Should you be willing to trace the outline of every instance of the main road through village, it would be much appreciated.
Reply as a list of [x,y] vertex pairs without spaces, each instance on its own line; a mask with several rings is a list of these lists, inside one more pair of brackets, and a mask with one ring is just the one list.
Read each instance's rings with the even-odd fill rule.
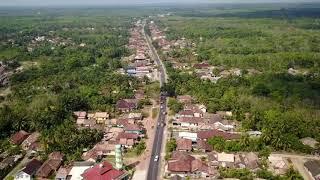
[[[150,159],[149,167],[148,169],[147,180],[154,180],[158,179],[158,174],[160,166],[161,159],[161,155],[163,136],[165,126],[162,126],[162,124],[165,124],[166,114],[167,108],[166,103],[167,99],[161,92],[160,99],[160,104],[161,104],[158,118],[158,122],[156,128],[156,133],[155,133],[153,145],[152,152]],[[149,36],[148,36],[143,28],[144,32],[143,33],[147,41],[149,47],[151,51],[153,58],[156,62],[159,68],[160,76],[160,87],[163,87],[164,83],[166,83],[166,77],[167,77],[165,68],[156,51],[152,44],[152,42]],[[157,156],[159,157],[156,161],[155,158]]]

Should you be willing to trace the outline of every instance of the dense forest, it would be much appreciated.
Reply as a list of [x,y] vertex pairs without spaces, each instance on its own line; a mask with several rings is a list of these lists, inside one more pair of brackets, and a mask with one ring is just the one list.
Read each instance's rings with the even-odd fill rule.
[[[320,32],[318,28],[308,28],[319,23],[317,19],[309,15],[311,11],[304,16],[300,14],[289,19],[279,15],[275,17],[264,15],[254,16],[254,13],[233,11],[228,9],[229,15],[224,14],[223,17],[212,9],[206,12],[207,16],[197,16],[198,10],[183,11],[174,16],[170,16],[155,20],[162,28],[166,29],[166,35],[169,40],[176,40],[184,37],[194,43],[196,47],[175,50],[174,57],[171,53],[162,55],[167,61],[167,69],[171,79],[165,88],[171,96],[189,94],[195,97],[198,102],[206,104],[210,113],[223,110],[231,111],[236,115],[232,118],[241,122],[243,131],[252,130],[261,130],[263,134],[259,141],[253,140],[252,143],[262,149],[268,146],[276,150],[298,151],[310,153],[311,149],[298,140],[305,137],[311,137],[320,140],[320,113],[319,109],[320,105],[320,63]],[[191,64],[201,62],[206,62],[221,69],[237,68],[241,70],[241,76],[231,76],[219,79],[216,84],[208,80],[203,80],[188,71],[173,69],[171,60]],[[225,146],[221,150],[233,151],[250,150],[259,150],[259,148],[250,148],[250,142],[242,148],[240,144],[222,142]],[[293,74],[287,73],[290,68],[304,73]],[[242,18],[244,13],[251,14],[249,19]],[[247,72],[251,69],[258,73],[253,75]],[[223,10],[217,9],[218,13]]]

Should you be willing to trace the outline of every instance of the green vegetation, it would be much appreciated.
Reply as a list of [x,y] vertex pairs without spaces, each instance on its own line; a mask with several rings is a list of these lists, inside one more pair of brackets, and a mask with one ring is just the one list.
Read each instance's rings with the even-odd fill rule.
[[152,108],[152,116],[150,116],[154,119],[156,119],[158,115],[159,111],[159,109],[157,108]]
[[227,141],[225,140],[221,137],[217,137],[209,138],[208,140],[208,144],[210,144],[213,148],[215,151],[222,152],[230,152],[249,151],[259,152],[261,151],[263,155],[263,150],[266,150],[267,148],[261,138],[249,138],[248,136],[244,136],[239,140],[235,140]]
[[175,99],[174,98],[170,98],[168,101],[168,106],[173,113],[175,114],[179,112],[179,111],[183,109],[183,104],[179,102]]
[[[259,170],[256,172],[256,176],[259,178],[261,178],[271,180],[303,180],[303,179],[299,174],[297,171],[295,171],[291,166],[283,176],[276,175],[278,176],[273,175],[271,172],[270,172],[264,169]],[[237,178],[243,180],[249,180],[254,179],[254,175],[255,176],[249,169],[242,169],[224,168],[220,168],[219,171],[221,177],[226,178]]]
[[303,176],[302,178],[301,175],[291,167],[287,171],[284,176],[276,176],[272,174],[273,173],[265,169],[261,169],[256,172],[256,176],[259,178],[274,180],[303,180]]
[[166,152],[165,159],[168,160],[171,156],[171,152],[172,154],[173,150],[174,152],[177,146],[176,141],[175,139],[170,139],[170,140],[166,142]]
[[2,105],[0,109],[0,139],[4,139],[20,129],[30,132],[37,131],[41,132],[41,142],[47,153],[58,150],[66,154],[68,160],[79,160],[83,148],[87,148],[93,145],[102,138],[101,132],[93,130],[77,130],[74,124],[73,111],[106,111],[111,113],[115,112],[115,103],[122,98],[128,98],[133,96],[133,91],[141,83],[134,78],[114,73],[116,69],[122,66],[120,58],[129,53],[125,46],[128,40],[128,30],[131,25],[131,16],[114,16],[115,11],[105,12],[88,10],[90,16],[83,16],[81,9],[71,15],[67,11],[55,12],[55,10],[45,10],[39,15],[26,10],[23,16],[15,16],[11,14],[3,14],[0,20],[1,37],[0,54],[1,59],[13,69],[22,64],[22,72],[16,73],[11,77],[11,94],[2,98]]
[[220,168],[219,170],[220,176],[222,176],[224,178],[237,178],[242,180],[246,180],[253,179],[253,175],[251,171],[250,173],[250,170],[243,168],[245,169],[234,169],[230,168],[232,169],[226,168]]
[[[257,130],[262,131],[263,135],[259,140],[252,139],[246,147],[241,146],[239,142],[214,142],[215,149],[231,151],[259,149],[263,147],[270,147],[275,150],[297,151],[309,153],[313,150],[302,144],[298,139],[306,137],[310,137],[320,140],[319,132],[320,122],[319,114],[320,90],[320,79],[318,75],[320,71],[320,50],[317,42],[320,42],[320,32],[318,28],[307,29],[306,26],[316,24],[317,20],[312,17],[320,15],[313,11],[309,13],[305,10],[292,10],[306,15],[303,19],[300,15],[289,20],[284,16],[270,18],[268,12],[264,15],[259,14],[259,9],[244,10],[238,9],[232,10],[228,9],[224,15],[219,9],[208,9],[192,10],[179,11],[176,15],[154,20],[163,28],[167,28],[166,35],[171,40],[176,40],[184,37],[195,44],[195,46],[188,46],[182,50],[177,48],[172,52],[161,56],[168,60],[166,64],[170,79],[164,88],[171,96],[189,94],[195,97],[199,103],[205,104],[211,113],[222,110],[234,112],[233,119],[241,122],[242,130]],[[172,68],[170,61],[185,62],[190,65],[207,60],[212,66],[218,67],[212,72],[217,75],[223,70],[229,70],[233,68],[241,69],[242,75],[238,76],[233,75],[219,79],[217,83],[201,79],[193,74]],[[288,73],[290,67],[300,72],[296,74]],[[242,13],[247,13],[253,15],[244,18]],[[255,144],[259,144],[254,148],[250,148]]]
[[137,155],[141,155],[144,151],[146,148],[145,142],[143,141],[142,141],[137,145],[135,147],[135,152]]

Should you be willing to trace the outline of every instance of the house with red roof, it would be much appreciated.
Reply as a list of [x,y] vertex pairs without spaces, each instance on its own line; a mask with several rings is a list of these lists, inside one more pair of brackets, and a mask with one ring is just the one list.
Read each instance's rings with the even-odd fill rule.
[[193,178],[210,177],[211,175],[208,170],[209,169],[207,165],[205,163],[198,159],[190,155],[186,152],[182,152],[176,151],[174,152],[173,152],[171,157],[168,161],[167,170],[167,175],[172,176],[179,175],[184,176],[189,175],[187,176],[192,176]]
[[205,141],[203,140],[197,140],[196,144],[193,148],[196,150],[201,151],[205,153],[206,152],[211,152],[213,149],[214,148]]
[[39,132],[35,132],[33,133],[26,138],[22,143],[21,146],[23,150],[30,150],[37,141],[38,143],[39,136],[40,138],[40,134]]
[[124,131],[127,133],[132,133],[140,135],[143,134],[143,128],[137,124],[126,124],[124,127]]
[[241,138],[241,135],[236,133],[230,133],[214,129],[212,130],[208,130],[200,131],[197,133],[197,137],[199,140],[203,140],[206,141],[210,138],[215,137],[221,137],[226,140],[230,140],[239,139]]
[[123,100],[119,100],[116,105],[117,109],[122,112],[129,112],[137,108],[138,106],[138,100],[134,99],[121,99]]
[[21,131],[17,132],[10,137],[10,141],[12,144],[19,145],[27,138],[30,134],[23,130],[19,130]]
[[195,69],[208,69],[210,66],[208,63],[204,62],[196,64],[193,66]]
[[86,180],[126,180],[129,178],[127,172],[126,172],[122,170],[118,170],[114,168],[113,167],[109,162],[105,161],[101,163],[96,165],[91,168],[87,169],[82,175],[83,179]]
[[179,151],[183,151],[188,152],[192,150],[192,140],[188,139],[180,138],[181,139],[177,139],[176,143],[177,145],[176,149]]
[[61,165],[63,161],[64,155],[60,152],[53,152],[48,156],[48,160],[45,161],[38,170],[36,174],[37,177],[40,178],[46,178],[53,174],[54,172],[58,170],[58,169]]
[[128,133],[123,132],[119,133],[116,139],[118,142],[118,144],[120,144],[127,148],[131,148],[138,142],[140,137],[139,136],[138,134],[132,133]]

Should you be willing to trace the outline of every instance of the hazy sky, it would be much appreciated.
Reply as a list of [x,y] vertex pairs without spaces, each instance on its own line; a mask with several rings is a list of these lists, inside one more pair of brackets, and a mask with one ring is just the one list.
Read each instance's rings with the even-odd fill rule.
[[0,0],[0,6],[19,6],[32,5],[30,6],[38,5],[42,6],[49,5],[103,5],[116,5],[137,4],[143,4],[164,3],[205,3],[209,2],[216,3],[248,3],[252,2],[254,3],[261,2],[265,3],[266,2],[320,2],[320,0]]

